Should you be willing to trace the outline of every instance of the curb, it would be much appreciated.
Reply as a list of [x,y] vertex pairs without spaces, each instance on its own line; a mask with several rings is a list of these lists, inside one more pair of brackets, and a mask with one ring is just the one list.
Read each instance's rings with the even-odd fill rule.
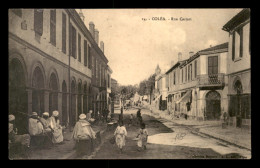
[[156,116],[159,115],[159,117],[175,123],[175,124],[184,126],[189,129],[190,129],[192,133],[202,134],[216,139],[224,141],[235,146],[239,146],[238,147],[246,149],[251,151],[251,146],[247,144],[242,143],[237,140],[234,140],[226,137],[222,135],[217,134],[203,130],[192,128],[190,126],[182,124],[179,124],[171,120],[170,120],[164,116],[162,114],[161,116],[159,112],[158,112],[153,109],[152,108],[152,113],[156,115]]

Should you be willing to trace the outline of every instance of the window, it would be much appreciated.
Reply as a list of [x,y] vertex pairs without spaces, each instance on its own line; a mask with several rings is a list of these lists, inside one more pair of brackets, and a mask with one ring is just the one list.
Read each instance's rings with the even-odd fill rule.
[[174,82],[173,80],[174,86],[176,83],[176,72],[174,70],[174,74],[173,78]]
[[92,57],[90,53],[91,53],[90,50],[91,49],[89,45],[87,46],[88,48],[88,65],[89,69],[92,69],[92,65],[93,65],[92,61]]
[[192,81],[192,64],[190,64],[190,78]]
[[71,56],[75,58],[76,60],[76,30],[71,24],[71,38],[70,42],[71,46]]
[[187,65],[185,68],[186,73],[185,77],[186,75],[185,82],[187,82],[188,76]]
[[96,75],[95,74],[95,59],[93,55],[92,57],[92,76]]
[[188,67],[188,81],[190,81],[190,65],[186,66]]
[[88,47],[87,42],[88,41],[84,40],[84,66],[87,66],[87,61]]
[[34,9],[34,30],[37,35],[42,36],[43,32],[43,9]]
[[184,80],[183,74],[184,76],[183,72],[183,68],[182,70],[182,76],[181,74],[182,78],[182,84],[183,82],[183,78]]
[[51,45],[52,43],[55,47],[56,45],[56,9],[51,9],[50,12],[50,39]]
[[81,62],[81,37],[79,33],[78,36],[78,61]]
[[196,79],[197,75],[197,60],[196,60],[194,66],[195,70],[194,74]]
[[66,27],[66,16],[63,12],[62,14],[62,52],[66,54],[66,30],[67,32]]
[[236,31],[233,32],[232,43],[232,59],[233,61],[238,58],[241,58],[243,55],[243,27],[238,28]]
[[218,74],[218,56],[210,56],[212,57],[208,57],[208,74],[210,75],[214,74]]
[[22,9],[12,9],[12,12],[16,14],[17,16],[22,17]]

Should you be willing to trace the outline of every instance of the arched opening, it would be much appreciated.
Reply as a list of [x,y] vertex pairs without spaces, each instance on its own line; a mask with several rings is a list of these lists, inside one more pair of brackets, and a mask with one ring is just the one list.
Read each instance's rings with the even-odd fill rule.
[[78,105],[77,103],[78,107],[77,105],[78,109],[78,115],[82,114],[82,89],[81,84],[82,86],[81,81],[79,81],[78,86]]
[[9,114],[11,114],[15,115],[15,122],[16,126],[18,129],[18,134],[24,134],[28,132],[27,129],[27,107],[28,101],[26,89],[25,74],[21,63],[18,59],[14,59],[10,62],[9,69]]
[[76,121],[76,84],[74,80],[71,82],[71,105],[70,118],[70,122],[72,125],[73,126],[75,125]]
[[32,111],[35,112],[36,112],[41,116],[44,111],[44,78],[43,73],[39,67],[36,67],[33,73],[32,85],[33,89],[32,96]]
[[219,93],[215,91],[211,91],[207,93],[206,98],[206,119],[208,120],[212,120],[219,119],[221,114],[221,97]]
[[67,118],[68,120],[67,111],[67,88],[66,83],[67,82],[63,81],[62,86],[62,124],[66,126],[68,125],[67,122],[68,124]]
[[88,110],[87,107],[87,101],[88,103],[87,96],[87,84],[84,84],[83,91],[83,95],[84,93],[83,98],[83,113],[85,113],[86,114]]
[[54,110],[58,110],[58,81],[56,76],[53,72],[50,77],[50,81],[49,86],[50,90],[49,97],[49,111],[51,114]]

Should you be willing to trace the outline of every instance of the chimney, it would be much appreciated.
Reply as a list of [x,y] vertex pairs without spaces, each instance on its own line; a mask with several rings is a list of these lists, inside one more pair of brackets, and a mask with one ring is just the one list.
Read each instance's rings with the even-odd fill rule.
[[97,44],[99,44],[99,31],[96,29],[94,29],[94,38]]
[[81,9],[80,8],[79,15],[80,17],[83,21],[84,23],[84,18],[85,18]]
[[182,53],[180,51],[178,54],[178,61],[181,61],[182,59]]
[[95,26],[93,22],[90,22],[89,25],[89,30],[93,38],[95,38],[94,29],[95,31]]
[[191,58],[193,56],[194,52],[190,51],[192,52],[189,52],[189,57]]
[[104,42],[102,40],[100,43],[100,47],[103,53],[104,53]]

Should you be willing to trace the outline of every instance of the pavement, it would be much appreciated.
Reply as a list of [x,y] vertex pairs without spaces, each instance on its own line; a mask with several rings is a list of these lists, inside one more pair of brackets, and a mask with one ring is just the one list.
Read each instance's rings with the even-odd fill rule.
[[158,110],[154,107],[147,104],[143,107],[150,110],[151,108],[153,116],[157,116],[173,122],[177,124],[185,126],[189,129],[191,129],[194,133],[203,134],[229,143],[251,151],[251,130],[249,130],[238,128],[228,127],[224,129],[222,127],[222,121],[199,121],[192,119],[185,120],[184,118],[177,118],[173,117],[165,112],[167,111],[162,111]]
[[[139,126],[135,124],[129,125],[129,116],[132,112],[135,116],[137,109],[132,107],[132,109],[124,111],[124,122],[127,130],[126,145],[123,149],[122,155],[116,145],[117,144],[112,144],[108,141],[106,141],[101,145],[99,149],[91,159],[206,159],[204,158],[217,159],[227,158],[234,159],[232,158],[241,159],[251,159],[251,151],[230,144],[214,138],[201,134],[194,133],[192,129],[184,125],[181,125],[163,118],[150,112],[150,110],[144,109],[141,110],[142,116],[149,134],[148,139],[147,150],[137,151],[137,141],[136,136],[139,130]],[[119,111],[115,110],[115,113],[120,113]]]
[[[64,142],[61,144],[59,144],[49,148],[40,149],[31,147],[28,153],[29,157],[25,159],[30,159],[37,160],[46,159],[50,160],[55,159],[78,159],[91,158],[92,153],[90,156],[84,156],[81,158],[76,157],[76,152],[74,148],[75,142],[72,138],[71,140],[72,133],[73,132],[68,129],[66,129],[63,134],[64,138]],[[102,123],[98,125],[93,125],[92,128],[96,133],[99,132],[100,132],[101,141],[101,145],[104,138],[105,139],[104,134],[105,136],[106,128],[107,127],[105,123]],[[96,146],[93,153],[97,150],[99,146]]]

